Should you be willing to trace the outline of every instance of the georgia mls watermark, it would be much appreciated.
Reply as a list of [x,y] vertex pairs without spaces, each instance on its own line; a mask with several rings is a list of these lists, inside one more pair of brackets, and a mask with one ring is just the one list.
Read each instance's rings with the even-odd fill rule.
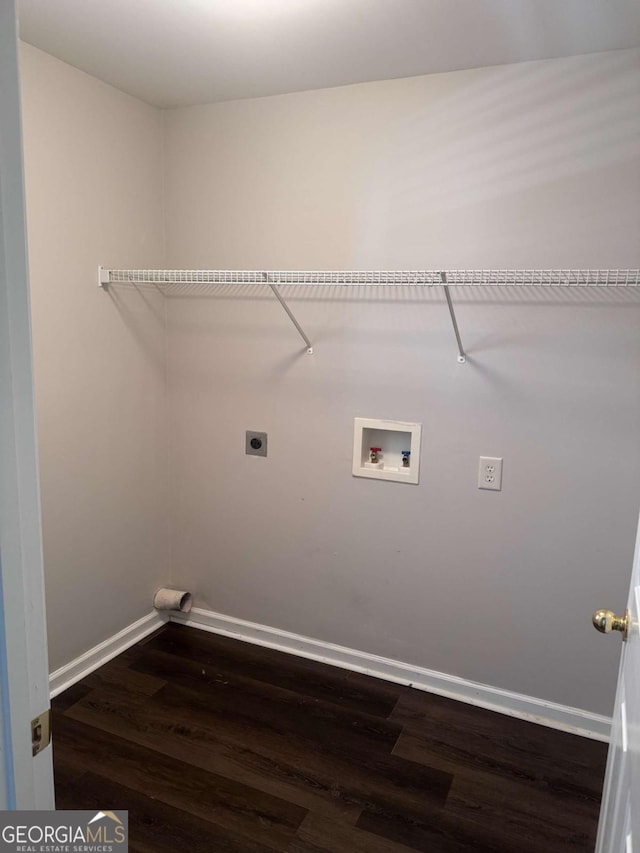
[[128,853],[128,811],[71,811],[24,811],[0,812],[0,853],[87,853]]

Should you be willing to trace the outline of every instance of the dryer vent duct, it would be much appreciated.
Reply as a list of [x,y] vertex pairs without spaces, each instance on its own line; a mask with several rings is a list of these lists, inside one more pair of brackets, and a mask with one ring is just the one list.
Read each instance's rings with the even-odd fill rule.
[[165,588],[161,588],[155,593],[153,604],[156,610],[161,611],[177,611],[187,613],[191,610],[192,604],[192,594],[186,591]]

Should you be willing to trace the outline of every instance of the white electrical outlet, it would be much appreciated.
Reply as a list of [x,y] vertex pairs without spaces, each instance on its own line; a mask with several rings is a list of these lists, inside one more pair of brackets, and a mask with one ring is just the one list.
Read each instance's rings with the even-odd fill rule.
[[481,456],[479,460],[478,487],[480,489],[493,490],[500,491],[502,487],[502,466],[503,458],[483,457]]

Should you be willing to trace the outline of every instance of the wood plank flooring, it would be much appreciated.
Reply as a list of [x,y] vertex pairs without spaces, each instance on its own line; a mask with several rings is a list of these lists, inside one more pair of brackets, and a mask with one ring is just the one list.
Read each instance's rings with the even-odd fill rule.
[[129,809],[130,849],[142,853],[185,850],[232,853],[472,853],[534,853],[589,853],[593,852],[606,754],[605,745],[408,688],[171,623],[69,689],[53,701],[53,734],[57,808],[62,809]]

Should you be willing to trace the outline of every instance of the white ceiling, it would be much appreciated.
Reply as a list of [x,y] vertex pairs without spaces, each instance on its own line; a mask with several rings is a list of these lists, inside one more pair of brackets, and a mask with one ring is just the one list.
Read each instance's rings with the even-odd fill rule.
[[18,0],[21,37],[31,44],[147,102],[166,107],[259,96],[467,68],[640,46],[640,0]]

